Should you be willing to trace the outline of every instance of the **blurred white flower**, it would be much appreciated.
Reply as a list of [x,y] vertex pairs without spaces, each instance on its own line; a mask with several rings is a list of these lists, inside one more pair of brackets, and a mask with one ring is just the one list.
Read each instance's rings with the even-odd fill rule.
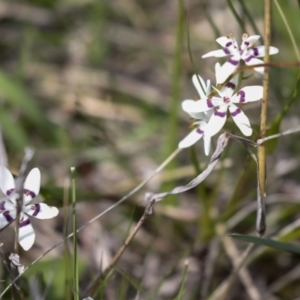
[[[220,81],[219,83],[223,83],[239,66],[242,59],[247,65],[251,65],[260,64],[264,62],[256,57],[263,57],[265,54],[265,46],[253,47],[254,43],[261,37],[259,35],[255,35],[249,36],[245,33],[242,38],[243,41],[239,47],[233,35],[225,36],[221,37],[216,40],[224,49],[215,50],[208,53],[202,56],[202,58],[213,57],[218,57],[233,56],[227,60],[227,61],[222,67]],[[271,46],[269,49],[269,54],[272,55],[277,53],[280,51],[276,48]],[[257,67],[253,69],[260,73],[264,73],[264,67]]]
[[[186,148],[191,146],[203,137],[204,143],[204,150],[206,155],[208,155],[210,151],[211,140],[211,136],[206,134],[206,127],[209,120],[213,112],[212,108],[211,110],[206,111],[198,113],[189,112],[190,116],[197,120],[193,123],[197,127],[189,133],[184,139],[179,142],[178,147],[181,148]],[[193,75],[192,80],[195,87],[200,97],[200,98],[204,98],[211,93],[211,84],[209,80],[205,83],[205,82],[200,75]]]
[[[256,101],[261,99],[263,95],[263,86],[250,86],[242,88],[236,94],[235,92],[238,76],[234,76],[221,90],[216,90],[219,96],[204,97],[197,101],[191,100],[185,100],[182,104],[182,109],[191,115],[194,115],[208,111],[214,110],[205,128],[205,135],[212,136],[221,130],[225,123],[227,118],[227,110],[229,109],[231,115],[234,121],[244,135],[248,136],[252,135],[252,129],[248,118],[240,108],[235,105],[235,103],[239,103],[244,104],[244,103]],[[222,72],[220,64],[216,63],[216,74],[221,74]]]
[[[23,249],[27,251],[31,248],[34,243],[35,237],[35,233],[29,219],[30,216],[40,219],[49,219],[58,215],[58,209],[55,207],[51,207],[44,203],[27,204],[38,195],[40,188],[40,183],[41,175],[38,168],[34,168],[29,173],[24,183],[23,198],[23,203],[20,214],[19,235],[19,242]],[[8,198],[4,200],[0,201],[0,228],[5,227],[16,219],[17,212],[16,203],[18,196],[16,192],[15,182],[13,176],[7,168],[0,166],[0,187],[2,191]]]

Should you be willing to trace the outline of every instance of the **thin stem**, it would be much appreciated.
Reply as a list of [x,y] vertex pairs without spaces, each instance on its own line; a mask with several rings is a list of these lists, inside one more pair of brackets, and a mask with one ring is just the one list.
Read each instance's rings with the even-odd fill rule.
[[292,43],[295,53],[296,56],[298,61],[300,61],[300,55],[298,47],[291,29],[287,20],[277,0],[274,0],[276,6],[280,15],[285,26]]
[[72,213],[73,233],[73,276],[74,296],[74,300],[79,300],[79,283],[78,262],[78,258],[77,237],[77,233],[76,202],[76,192],[75,171],[75,167],[71,167],[70,172],[71,170],[71,184],[72,204],[73,209]]
[[244,33],[246,33],[246,29],[243,21],[239,16],[239,15],[236,10],[231,0],[227,0],[227,2],[228,6],[235,18],[240,27]]
[[123,244],[118,251],[111,261],[110,265],[98,276],[86,291],[84,294],[86,296],[93,296],[96,292],[100,286],[103,280],[104,280],[114,267],[123,253],[126,249],[138,231],[139,231],[147,217],[153,213],[153,207],[155,203],[154,199],[145,209],[145,210],[142,216],[137,224],[124,242]]
[[[177,156],[177,155],[182,149],[178,148],[159,166],[158,166],[156,170],[147,178],[136,187],[114,204],[105,210],[77,229],[77,233],[79,232],[95,221],[97,220],[110,211],[125,201],[130,197],[140,190],[143,187],[156,175],[165,168],[165,167],[173,158]],[[46,251],[36,259],[28,266],[24,269],[23,273],[18,275],[3,291],[0,295],[0,300],[3,296],[19,278],[35,264],[54,249],[64,243],[67,239],[72,237],[74,233],[72,233],[67,236],[61,241]]]
[[[176,46],[174,56],[172,76],[172,88],[171,86],[172,94],[172,101],[170,107],[168,126],[167,138],[166,145],[166,153],[170,153],[176,146],[178,141],[178,135],[177,137],[178,129],[178,122],[179,118],[178,116],[178,112],[180,97],[180,81],[182,65],[182,57],[184,38],[183,39],[184,33],[184,5],[183,0],[178,0],[178,17],[176,33]],[[176,162],[174,161],[170,164],[169,169],[174,169],[176,166]],[[173,183],[168,183],[164,188],[169,189],[173,187]],[[169,199],[170,203],[174,204],[174,199]]]
[[[260,203],[264,214],[265,205],[265,201],[266,185],[265,187],[266,179],[266,148],[263,144],[258,150],[258,168],[259,176],[258,180],[260,192],[260,198],[263,203]],[[270,69],[266,68],[264,73],[263,82],[263,95],[261,111],[260,130],[260,137],[263,138],[266,136],[267,124],[268,101],[269,83],[269,70]],[[264,63],[269,63],[270,59],[269,56],[269,52],[271,36],[271,0],[264,0],[264,20],[265,28],[264,26],[265,44],[265,52]],[[260,221],[256,229],[259,235],[263,235],[266,229],[265,222],[264,218],[260,216],[257,217],[262,220]]]

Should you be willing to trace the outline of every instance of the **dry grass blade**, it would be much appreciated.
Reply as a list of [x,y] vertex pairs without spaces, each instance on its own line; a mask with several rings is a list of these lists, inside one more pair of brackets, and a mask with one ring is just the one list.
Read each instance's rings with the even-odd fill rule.
[[227,144],[230,137],[231,136],[226,133],[224,133],[219,136],[216,149],[211,158],[208,167],[199,175],[185,186],[179,186],[168,192],[162,193],[152,194],[154,193],[146,193],[145,198],[148,201],[159,201],[170,195],[174,195],[177,194],[182,193],[191,189],[200,184],[211,172],[219,161],[220,158]]
[[[216,226],[216,230],[218,234],[222,240],[223,245],[227,255],[230,259],[234,267],[237,268],[239,267],[239,260],[240,254],[236,246],[231,238],[225,235],[227,231],[224,223],[218,223]],[[243,283],[245,287],[250,299],[255,300],[261,300],[260,292],[259,291],[251,277],[249,271],[244,267],[240,269],[239,273],[241,282]],[[221,299],[223,300],[227,299],[226,294],[227,293],[224,293],[224,298]]]
[[147,217],[153,213],[153,209],[155,202],[153,199],[150,204],[146,207],[144,212],[142,216],[137,224],[127,238],[124,243],[113,258],[110,264],[94,281],[87,289],[84,293],[84,296],[93,295],[94,295],[101,285],[102,281],[105,279],[112,269],[113,269],[123,253],[125,251],[129,244],[140,229],[145,221]]

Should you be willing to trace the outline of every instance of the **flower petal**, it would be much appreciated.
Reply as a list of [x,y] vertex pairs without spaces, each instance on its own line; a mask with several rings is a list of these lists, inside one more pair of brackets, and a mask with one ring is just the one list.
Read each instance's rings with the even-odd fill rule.
[[34,243],[35,239],[35,233],[29,219],[25,214],[21,220],[20,219],[19,234],[19,243],[24,250],[26,251],[30,249]]
[[271,46],[269,48],[269,55],[277,54],[279,51],[279,49],[275,47]]
[[48,206],[47,204],[43,203],[36,203],[38,204],[34,204],[25,206],[24,210],[24,214],[25,213],[33,217],[40,219],[49,219],[54,217],[58,215],[59,212],[57,208],[56,207]]
[[31,170],[26,179],[24,183],[24,204],[26,204],[28,203],[34,198],[38,195],[40,188],[41,174],[38,168],[35,168]]
[[189,112],[189,115],[193,118],[199,120],[203,120],[208,121],[208,119],[205,113],[206,112],[195,113]]
[[[251,66],[252,65],[261,64],[265,63],[262,60],[258,59],[253,56],[250,56],[244,60],[247,65]],[[255,67],[257,68],[252,68],[257,72],[258,72],[262,74],[264,73],[264,67]]]
[[219,82],[220,83],[221,83],[225,82],[228,77],[239,67],[240,61],[240,55],[236,55],[227,60],[228,61],[222,66],[218,76]]
[[207,95],[207,87],[204,81],[200,75],[196,75],[196,74],[192,76],[192,81],[201,99],[205,98]]
[[210,151],[211,143],[211,136],[205,135],[203,136],[204,144],[204,151],[206,156],[208,156]]
[[186,112],[192,114],[203,112],[207,111],[215,107],[215,106],[220,104],[221,99],[216,97],[212,97],[210,100],[206,99],[201,100],[197,101],[191,100],[184,100],[182,103],[182,109]]
[[0,228],[2,228],[6,226],[15,220],[16,216],[16,211],[14,205],[7,201],[0,201]]
[[225,49],[220,49],[211,51],[203,55],[202,58],[213,57],[224,57],[232,54],[231,53],[227,48],[223,48]]
[[[254,47],[249,49],[242,54],[242,59],[246,60],[247,58],[252,56],[253,57],[262,57],[264,56],[266,52],[265,50],[265,46],[257,46],[259,47]],[[275,47],[270,46],[269,49],[269,54],[271,55],[276,54],[280,51]]]
[[214,112],[209,121],[207,127],[205,127],[205,135],[212,136],[213,136],[221,130],[225,123],[227,118],[227,107],[228,106],[225,105],[221,106],[217,109],[214,110]]
[[180,142],[178,145],[179,148],[185,148],[189,147],[193,145],[199,140],[203,137],[204,132],[198,127],[192,131],[182,140]]
[[249,86],[242,88],[237,94],[232,97],[232,102],[235,103],[244,103],[256,101],[262,99],[263,95],[263,87],[261,86]]
[[221,93],[225,94],[228,97],[232,97],[233,94],[237,86],[238,79],[238,75],[235,76],[226,84],[224,88],[222,88]]
[[243,39],[241,46],[241,50],[243,50],[243,51],[247,49],[247,48],[255,43],[260,37],[259,35],[253,35],[251,36],[250,36],[245,39]]
[[[0,166],[0,187],[2,191],[5,195],[10,196],[15,189],[15,182],[13,177],[11,173],[6,167],[2,166]],[[11,200],[15,200],[13,196]]]
[[221,63],[216,63],[215,66],[215,70],[216,82],[217,86],[220,82],[221,84],[220,79],[220,75],[222,79],[222,68],[220,64]]
[[220,44],[223,47],[230,51],[231,53],[232,54],[237,51],[238,48],[237,43],[234,37],[232,36],[224,36],[216,39],[216,42]]
[[251,136],[252,134],[252,129],[248,118],[241,109],[236,106],[237,105],[232,104],[229,108],[230,113],[234,121],[241,131],[245,136]]

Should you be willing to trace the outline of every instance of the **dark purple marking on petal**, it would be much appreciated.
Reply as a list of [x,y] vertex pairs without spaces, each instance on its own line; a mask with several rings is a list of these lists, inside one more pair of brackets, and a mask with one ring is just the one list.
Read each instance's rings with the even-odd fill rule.
[[252,59],[255,57],[251,55],[245,59],[246,64],[247,63]]
[[25,219],[27,220],[20,222],[19,227],[21,227],[19,228],[24,227],[30,224],[30,220],[29,219]]
[[14,219],[10,214],[9,211],[5,211],[3,214],[3,215],[8,223],[10,223],[15,220]]
[[199,128],[195,131],[199,134],[204,134],[204,131]]
[[27,196],[31,196],[31,198],[35,198],[36,196],[37,195],[33,192],[27,189],[24,189],[24,194]]
[[248,41],[244,41],[244,44],[248,47],[250,44]]
[[0,203],[0,209],[1,211],[5,211],[6,210],[5,207],[5,201],[4,201]]
[[240,96],[240,100],[239,101],[240,103],[244,103],[245,101],[245,92],[242,90],[241,89],[238,93],[238,96]]
[[258,56],[259,54],[258,48],[252,48],[254,56]]
[[226,43],[225,47],[228,47],[232,45],[232,42],[230,41]]
[[228,62],[233,65],[236,66],[240,63],[238,62],[240,61],[236,60],[230,58],[227,62]]
[[226,87],[230,88],[234,90],[236,87],[236,85],[232,82],[228,82],[226,85]]
[[207,107],[209,108],[213,108],[214,107],[213,103],[209,100],[207,99],[206,103],[207,101]]
[[13,188],[8,190],[7,191],[6,193],[8,197],[10,195],[14,192],[15,189]]
[[32,215],[34,217],[38,215],[41,209],[41,208],[40,204],[33,204],[35,205],[31,205],[31,209],[35,211],[34,212]]
[[215,116],[220,116],[218,117],[224,118],[226,116],[226,112],[221,112],[217,110],[215,110],[214,113]]
[[241,114],[241,109],[237,108],[234,112],[231,112],[232,117],[234,117],[238,115],[240,112]]
[[223,49],[223,50],[226,55],[229,55],[230,54],[230,50],[226,48]]

